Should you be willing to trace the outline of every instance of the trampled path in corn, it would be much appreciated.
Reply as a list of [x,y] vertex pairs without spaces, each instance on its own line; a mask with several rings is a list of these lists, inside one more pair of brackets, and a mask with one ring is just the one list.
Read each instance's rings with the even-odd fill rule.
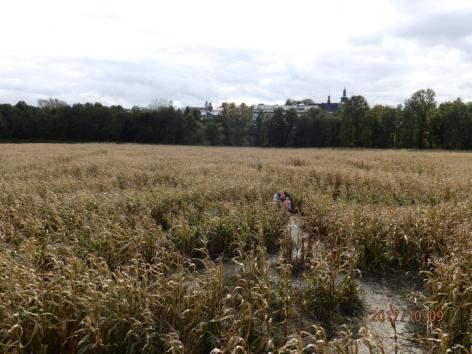
[[[354,319],[355,327],[366,327],[382,344],[385,353],[395,353],[395,346],[398,353],[424,353],[414,342],[415,329],[410,320],[409,311],[409,304],[406,298],[408,292],[415,290],[410,278],[399,274],[394,275],[376,276],[362,273],[357,283],[361,290],[364,308],[363,315]],[[287,227],[292,244],[292,260],[298,260],[311,246],[314,252],[320,252],[325,255],[329,246],[320,240],[310,240],[310,236],[302,227],[302,218],[298,215],[291,215]],[[223,263],[224,276],[228,277],[240,271],[240,267],[236,264],[228,261]],[[396,323],[396,341],[394,329],[387,318],[387,311],[391,311],[390,304],[394,310],[399,312]],[[268,261],[271,266],[277,265],[281,255],[277,253],[269,256]],[[382,312],[385,317],[373,321],[373,311]],[[292,280],[294,284],[300,283],[300,274],[294,274]],[[359,353],[369,353],[368,348],[363,345],[359,347]],[[408,316],[402,316],[405,312]]]
[[[358,281],[358,285],[362,291],[362,298],[365,309],[363,316],[357,319],[358,325],[368,328],[375,335],[380,339],[386,353],[395,353],[395,347],[397,346],[398,353],[420,353],[424,352],[410,340],[414,337],[415,331],[414,326],[411,324],[409,316],[402,316],[405,313],[409,314],[409,305],[406,299],[407,292],[414,290],[414,286],[406,276],[398,275],[387,275],[383,277],[370,275],[366,274],[362,274]],[[292,215],[290,219],[288,226],[293,245],[293,257],[300,257],[302,252],[308,248],[310,235],[301,228],[301,217],[297,215]],[[394,339],[395,334],[392,326],[387,317],[387,311],[390,311],[390,304],[395,311],[399,311],[399,315],[396,322],[397,340]],[[315,240],[312,247],[318,252],[326,253],[327,244],[319,240]],[[376,311],[378,315],[381,310],[385,317],[372,320],[374,314],[370,311]],[[358,349],[364,350],[368,353],[367,347]]]

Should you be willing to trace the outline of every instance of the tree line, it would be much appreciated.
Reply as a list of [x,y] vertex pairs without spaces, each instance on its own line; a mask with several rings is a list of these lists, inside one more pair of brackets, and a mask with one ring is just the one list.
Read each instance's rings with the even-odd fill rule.
[[0,141],[58,141],[81,142],[125,142],[171,144],[280,147],[340,147],[442,149],[472,149],[472,103],[466,103],[459,99],[438,104],[433,89],[418,90],[402,105],[395,107],[383,105],[370,106],[364,96],[351,96],[336,113],[328,113],[320,109],[311,109],[301,116],[294,110],[277,109],[273,114],[260,115],[252,120],[251,107],[244,104],[224,103],[220,115],[210,119],[202,118],[198,109],[177,109],[171,106],[148,109],[137,107],[126,109],[120,106],[105,106],[99,103],[91,103],[70,105],[57,99],[40,100],[37,107],[21,101],[15,105],[5,104],[0,105]]

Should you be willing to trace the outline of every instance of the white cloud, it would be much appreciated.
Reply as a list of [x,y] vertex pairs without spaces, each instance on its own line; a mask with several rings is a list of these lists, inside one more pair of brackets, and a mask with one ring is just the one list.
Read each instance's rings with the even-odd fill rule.
[[436,90],[440,99],[453,99],[460,95],[467,100],[472,99],[472,90],[468,82],[472,81],[472,61],[470,55],[472,33],[468,25],[472,7],[469,1],[456,0],[450,1],[365,0],[353,1],[341,0],[327,1],[211,0],[193,1],[175,0],[170,2],[106,0],[97,1],[18,0],[2,4],[0,72],[0,101],[13,103],[19,100],[35,103],[37,99],[52,96],[72,102],[95,100],[106,104],[145,105],[157,98],[174,100],[183,104],[198,105],[207,100],[218,102],[233,100],[251,103],[283,101],[287,97],[311,97],[317,101],[324,100],[329,91],[336,98],[346,84],[349,94],[364,94],[371,103],[400,103],[416,89],[430,87]]

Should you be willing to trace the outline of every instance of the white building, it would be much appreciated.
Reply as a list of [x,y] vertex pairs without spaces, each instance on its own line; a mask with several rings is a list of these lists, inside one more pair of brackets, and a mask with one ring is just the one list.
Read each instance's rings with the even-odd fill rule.
[[189,107],[190,109],[199,111],[202,119],[206,120],[207,119],[213,119],[220,115],[222,109],[221,107],[215,108],[213,108],[212,103],[207,101],[206,101],[204,107]]
[[252,111],[252,118],[255,119],[261,115],[266,114],[273,114],[279,107],[286,111],[289,110],[296,110],[299,117],[311,109],[321,109],[327,112],[331,113],[335,112],[340,108],[342,104],[348,100],[346,93],[346,89],[344,87],[343,95],[340,99],[340,103],[332,103],[330,95],[328,95],[327,103],[315,103],[310,100],[298,101],[294,101],[294,104],[290,105],[272,105],[260,104],[253,106]]
[[292,105],[272,105],[260,104],[252,106],[252,118],[255,119],[261,115],[273,114],[276,110],[280,108],[285,111],[292,110],[296,110],[298,117],[304,114],[311,109],[320,109],[319,105],[308,105],[301,103]]

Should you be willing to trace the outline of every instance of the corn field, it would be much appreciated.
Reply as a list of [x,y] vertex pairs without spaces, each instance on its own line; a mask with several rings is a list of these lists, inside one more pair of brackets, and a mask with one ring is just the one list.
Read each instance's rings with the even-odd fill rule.
[[[426,353],[470,353],[472,340],[472,166],[470,153],[313,149],[267,149],[94,144],[0,144],[0,352],[19,353],[388,353],[381,338],[375,334],[375,323],[360,325],[359,318],[368,316],[359,281],[368,273],[387,279],[392,274],[409,272],[418,282],[419,291],[409,294],[413,305],[426,311],[442,311],[442,320],[424,319],[412,332],[416,347]],[[271,202],[274,191],[290,191],[300,227],[308,238],[296,246],[288,228],[291,218],[282,206]],[[392,337],[395,332],[395,321],[391,321]],[[409,352],[399,346],[394,352]]]

